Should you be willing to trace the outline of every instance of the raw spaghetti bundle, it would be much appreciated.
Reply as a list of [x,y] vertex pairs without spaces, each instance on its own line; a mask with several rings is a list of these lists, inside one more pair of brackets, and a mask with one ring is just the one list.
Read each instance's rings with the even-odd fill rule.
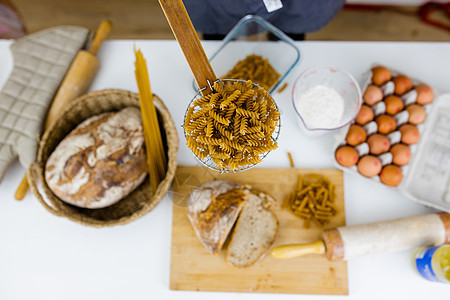
[[185,117],[184,128],[188,146],[199,159],[204,160],[210,158],[221,171],[233,171],[251,165],[259,163],[268,152],[277,148],[277,144],[272,136],[278,124],[280,114],[272,97],[262,87],[254,87],[251,81],[220,80],[213,85],[214,92],[193,101],[189,107]]
[[141,51],[139,50],[135,51],[136,60],[135,65],[135,72],[139,93],[139,97],[142,117],[145,141],[147,160],[149,169],[150,183],[152,194],[155,194],[159,184],[166,174],[166,158],[163,146],[158,118],[155,106],[153,100],[153,95],[151,91],[147,67],[146,62]]
[[233,79],[250,80],[255,83],[263,87],[269,91],[272,86],[277,82],[281,75],[272,67],[268,60],[258,55],[248,55],[245,59],[238,61],[236,65],[224,76],[221,78],[228,79]]

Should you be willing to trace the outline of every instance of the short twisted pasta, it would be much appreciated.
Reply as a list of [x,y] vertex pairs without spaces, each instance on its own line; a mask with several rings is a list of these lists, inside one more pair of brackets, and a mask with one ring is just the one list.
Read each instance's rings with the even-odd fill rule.
[[206,132],[205,132],[207,137],[211,137],[214,131],[214,119],[210,118],[209,117],[207,125]]
[[259,111],[258,111],[260,116],[261,116],[262,121],[264,122],[267,116],[266,117],[267,113],[267,101],[265,100],[261,102],[259,107]]
[[235,92],[226,98],[226,100],[222,101],[220,105],[220,109],[223,109],[233,103],[237,101],[235,100],[238,99],[241,93],[239,90],[236,90]]
[[247,133],[247,119],[245,117],[241,117],[240,126],[240,128],[239,133],[243,135]]
[[[193,120],[191,118],[193,112],[195,108],[195,106],[190,106],[187,111],[185,119],[184,124],[185,131],[192,131],[190,130],[186,130],[186,129]],[[190,116],[190,118],[186,117],[189,116]]]
[[265,138],[265,134],[262,132],[261,131],[251,134],[247,134],[246,137],[247,139],[252,140],[262,139]]
[[251,90],[248,90],[241,95],[236,102],[236,105],[239,106],[240,106],[247,101],[253,96],[254,96],[255,92],[253,89],[249,89]]
[[210,102],[211,94],[210,94],[206,96],[198,99],[194,101],[193,106],[193,107],[198,106],[202,106],[209,103]]
[[252,127],[248,127],[246,131],[247,134],[253,134],[257,133],[262,132],[261,127],[259,126],[254,126]]
[[188,138],[187,143],[188,147],[189,147],[192,148],[190,147],[203,148],[204,146],[203,144],[198,141],[193,138]]
[[254,147],[253,152],[256,154],[260,154],[273,150],[277,148],[277,146],[276,144],[272,144],[270,145],[264,146],[260,146]]
[[200,143],[214,145],[221,145],[223,143],[221,139],[210,137],[208,137],[204,135],[199,135],[197,138],[197,139]]
[[259,117],[259,114],[255,112],[240,108],[237,108],[236,111],[239,114],[245,117],[256,119],[260,118]]
[[242,117],[238,114],[236,114],[234,119],[233,130],[233,135],[237,137],[240,135],[241,123]]
[[251,139],[247,141],[248,145],[254,147],[258,147],[263,146],[268,143],[267,142],[263,140],[261,140]]
[[216,129],[220,134],[222,136],[227,138],[225,139],[232,140],[233,138],[233,137],[232,133],[227,130],[222,124],[215,122],[214,125]]
[[240,151],[244,149],[244,145],[239,144],[237,141],[227,140],[225,140],[225,144],[229,145],[228,146]]
[[225,117],[227,120],[231,120],[235,112],[236,108],[236,106],[232,103],[231,103],[228,108],[227,113],[226,111]]
[[206,114],[207,111],[205,110],[199,109],[201,110],[198,110],[193,113],[191,118],[193,119],[191,120],[195,120],[202,116]]
[[207,118],[205,117],[201,118],[199,118],[194,122],[192,124],[193,130],[199,132],[201,132],[203,129],[207,124]]
[[214,107],[218,106],[218,103],[221,97],[221,95],[216,93],[217,94],[213,94],[210,98],[209,105],[210,108],[214,108]]
[[223,94],[223,86],[220,82],[215,82],[213,85],[214,92],[215,90],[218,95]]
[[190,145],[188,140],[188,146],[192,151],[195,155],[201,159],[205,159],[207,157],[208,153],[205,149],[193,146],[191,143]]
[[232,147],[225,143],[224,143],[220,145],[219,144],[219,148],[225,152],[225,153],[230,154],[235,150]]
[[221,115],[214,111],[210,111],[210,116],[217,122],[224,125],[228,126],[230,122],[231,121],[221,116]]

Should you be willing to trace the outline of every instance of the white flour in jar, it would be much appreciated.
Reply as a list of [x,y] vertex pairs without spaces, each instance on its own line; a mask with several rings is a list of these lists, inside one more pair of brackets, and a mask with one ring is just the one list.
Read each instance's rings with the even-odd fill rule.
[[321,128],[325,129],[330,128],[335,128],[339,126],[344,112],[344,101],[340,95],[333,89],[322,85],[318,85],[308,90],[299,98],[295,100],[296,107],[307,127],[312,128]]

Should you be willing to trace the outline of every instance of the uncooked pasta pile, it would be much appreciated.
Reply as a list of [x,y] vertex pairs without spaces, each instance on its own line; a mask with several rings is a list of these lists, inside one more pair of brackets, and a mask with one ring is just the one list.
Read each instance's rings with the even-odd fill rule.
[[253,85],[251,81],[232,81],[222,80],[213,84],[214,92],[193,101],[189,107],[185,117],[184,128],[188,146],[199,159],[203,160],[210,157],[221,171],[225,171],[238,169],[244,166],[252,165],[260,162],[266,153],[278,147],[272,136],[277,126],[280,114],[272,97],[262,88]]
[[222,77],[224,79],[233,79],[250,80],[255,83],[263,87],[269,92],[273,85],[277,82],[281,75],[272,67],[268,60],[258,55],[248,55],[245,59],[238,61],[236,65],[227,74]]

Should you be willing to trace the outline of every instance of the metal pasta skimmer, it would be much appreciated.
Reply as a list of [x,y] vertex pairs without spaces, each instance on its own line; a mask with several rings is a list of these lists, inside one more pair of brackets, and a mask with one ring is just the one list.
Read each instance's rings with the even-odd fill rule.
[[[194,98],[188,107],[185,117],[185,124],[190,111],[192,112],[200,109],[193,106],[195,102],[199,98],[218,91],[214,90],[214,86],[218,89],[232,85],[237,83],[237,89],[240,85],[249,84],[242,80],[232,79],[218,79],[211,66],[184,6],[182,0],[158,0],[161,6],[172,30],[181,48],[190,67],[198,86],[203,87]],[[262,129],[263,133],[257,133],[257,126],[253,126],[253,132],[247,134],[254,134],[255,137],[259,137],[260,141],[248,141],[250,147],[255,147],[252,156],[253,160],[249,160],[248,164],[240,166],[231,161],[232,166],[218,165],[219,159],[197,149],[193,153],[204,165],[212,169],[222,172],[235,172],[245,170],[252,167],[258,163],[272,150],[276,148],[276,143],[280,129],[279,112],[278,108],[269,93],[257,84],[252,83],[251,88],[249,85],[247,88],[254,91],[255,95],[260,93],[264,96],[256,100],[265,101],[271,104],[270,110],[275,113],[277,121],[276,124],[270,124],[270,131],[267,124],[259,124]],[[227,148],[226,150],[234,156],[245,157],[247,152],[246,145],[237,145],[233,140],[231,143],[235,148]],[[220,123],[214,125],[226,135],[226,127],[230,122],[226,121],[223,116],[219,116],[217,112],[213,112],[213,117]],[[236,112],[244,115],[254,122],[256,122],[254,117],[257,112],[247,110],[246,108],[237,108]],[[218,146],[218,140],[204,140],[206,145],[211,145],[210,141],[216,142]],[[192,143],[189,138],[184,127],[187,141]],[[242,132],[245,132],[245,125],[244,128]],[[221,147],[230,147],[230,145]],[[264,137],[260,136],[265,133]],[[206,135],[209,138],[213,137]]]
[[[212,86],[206,87],[200,90],[191,101],[185,113],[183,129],[184,129],[184,134],[187,141],[194,136],[195,140],[196,131],[189,130],[189,114],[196,114],[205,108],[198,105],[198,100],[203,98],[202,91],[210,87],[214,92],[218,92],[212,87],[221,84],[226,87],[232,85],[239,90],[239,86],[243,86],[247,83],[245,80],[231,79],[221,79],[215,81]],[[189,147],[194,155],[202,164],[211,169],[224,173],[230,173],[242,171],[249,169],[255,166],[265,158],[271,150],[255,154],[257,157],[257,162],[242,164],[243,165],[238,164],[234,165],[226,164],[225,165],[218,163],[218,159],[214,159],[209,153],[203,157],[194,151]],[[258,84],[252,83],[252,88],[256,90],[264,90],[262,97],[251,100],[258,105],[262,102],[266,101],[273,104],[273,111],[279,112],[277,105],[269,93],[268,93],[260,86]],[[270,140],[270,144],[275,144],[279,135],[281,124],[279,114],[278,116],[273,131],[268,135],[256,142],[256,143],[263,140]],[[248,151],[251,147],[247,144],[243,144],[244,149],[238,150],[234,149],[235,153],[239,153],[238,155],[246,156]],[[227,139],[216,130],[214,134],[217,139]],[[228,132],[233,136],[233,131],[230,127],[234,124],[232,123],[225,127]],[[232,122],[236,122],[236,120],[238,113],[234,112],[231,118]],[[203,144],[206,151],[212,145]],[[262,130],[259,133],[264,134]],[[245,134],[243,136],[245,139]]]

